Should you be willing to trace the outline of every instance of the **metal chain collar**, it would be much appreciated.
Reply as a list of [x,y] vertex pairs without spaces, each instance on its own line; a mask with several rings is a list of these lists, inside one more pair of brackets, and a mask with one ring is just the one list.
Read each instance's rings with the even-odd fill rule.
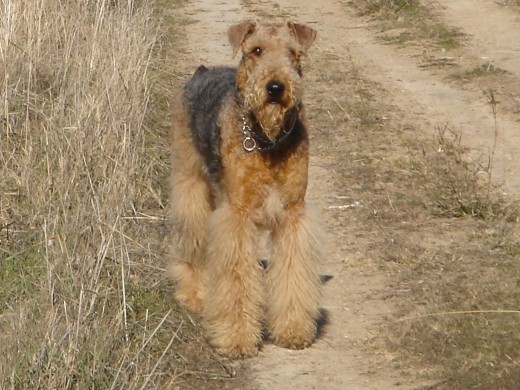
[[247,123],[245,116],[242,116],[243,123],[242,132],[244,136],[243,144],[243,148],[248,152],[251,152],[258,148],[257,147],[256,141],[251,135],[252,130],[250,126]]
[[[244,115],[242,117],[243,124],[242,131],[244,137],[243,142],[243,148],[248,152],[253,152],[255,149],[261,152],[267,152],[272,150],[279,144],[288,137],[294,128],[298,119],[298,115],[294,115],[293,122],[291,126],[288,130],[284,129],[282,134],[273,141],[266,139],[255,133],[254,133],[253,129],[249,126]],[[260,139],[260,140],[268,145],[264,147],[259,147],[255,138],[255,137]]]

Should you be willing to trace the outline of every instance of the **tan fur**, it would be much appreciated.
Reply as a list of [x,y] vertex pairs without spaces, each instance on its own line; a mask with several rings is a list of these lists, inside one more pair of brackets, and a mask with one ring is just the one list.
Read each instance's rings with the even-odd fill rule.
[[[190,309],[200,311],[211,343],[221,353],[230,357],[255,356],[261,343],[262,327],[266,326],[274,342],[282,347],[301,348],[309,346],[316,336],[320,294],[319,263],[322,256],[320,227],[308,211],[304,200],[307,187],[309,156],[309,143],[302,94],[300,56],[306,54],[316,35],[313,29],[293,23],[282,25],[262,25],[249,21],[230,27],[228,34],[233,50],[241,49],[243,56],[237,72],[237,83],[244,96],[244,107],[237,99],[231,98],[224,101],[219,113],[220,145],[223,173],[218,183],[210,184],[204,173],[202,159],[194,144],[185,108],[181,102],[176,104],[172,134],[172,184],[171,209],[178,233],[172,256],[171,274],[176,282],[176,298]],[[243,149],[242,116],[249,111],[254,112],[266,135],[273,140],[287,125],[287,111],[296,109],[303,127],[296,143],[287,145],[279,152],[262,153],[258,151],[248,152]],[[288,89],[279,104],[270,104],[264,85],[273,78],[283,81]],[[260,266],[258,254],[263,230],[271,236],[271,258],[266,272]],[[263,47],[262,56],[256,57],[250,53],[256,47]]]
[[170,201],[170,211],[176,224],[176,243],[172,249],[172,261],[169,269],[171,277],[178,283],[175,295],[178,300],[192,310],[197,311],[202,311],[202,296],[204,289],[203,272],[205,257],[205,238],[206,221],[213,207],[208,184],[202,173],[202,162],[200,157],[196,152],[191,135],[187,133],[188,123],[182,104],[179,102],[174,113],[175,123],[171,132],[172,157],[171,161],[172,169]]
[[[300,57],[306,54],[309,46],[314,42],[317,33],[305,26],[292,23],[287,26],[273,25],[266,27],[258,26],[253,22],[239,24],[239,28],[230,28],[229,36],[233,39],[232,43],[234,47],[240,39],[240,34],[244,34],[241,41],[241,46],[243,57],[238,70],[238,83],[243,86],[245,98],[245,105],[248,110],[254,111],[266,135],[272,140],[279,134],[284,124],[283,120],[287,111],[302,101],[303,90],[301,84],[295,81],[299,79],[298,71],[300,73],[299,61]],[[263,87],[269,79],[278,78],[286,81],[289,89],[284,102],[279,105],[268,104],[267,91]],[[260,58],[251,53],[256,47],[261,47],[264,53]],[[262,66],[257,66],[260,61]]]
[[229,205],[225,205],[214,212],[207,221],[209,229],[207,259],[208,287],[204,302],[204,318],[211,342],[220,353],[230,356],[251,356],[256,354],[261,340],[261,321],[263,317],[264,297],[261,278],[262,270],[256,259],[256,237],[254,224],[248,216]]
[[319,278],[318,265],[315,260],[322,258],[321,247],[323,243],[323,238],[319,227],[309,211],[298,206],[286,214],[282,225],[275,231],[273,239],[274,243],[273,258],[267,277],[267,289],[266,322],[275,343],[283,347],[300,349],[309,346],[316,334],[317,326],[315,320],[319,315],[318,308],[321,284]]

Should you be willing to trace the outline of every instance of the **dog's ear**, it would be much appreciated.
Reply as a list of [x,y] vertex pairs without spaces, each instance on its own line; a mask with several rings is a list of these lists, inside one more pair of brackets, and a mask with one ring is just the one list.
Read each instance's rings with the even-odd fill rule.
[[236,25],[231,26],[228,30],[228,38],[231,45],[233,51],[232,55],[233,59],[236,55],[241,45],[245,38],[255,30],[256,26],[256,22],[252,20],[248,20]]
[[312,45],[316,39],[317,33],[315,30],[305,25],[291,22],[287,22],[288,28],[292,31],[298,42],[302,47],[305,55],[307,54],[308,50]]

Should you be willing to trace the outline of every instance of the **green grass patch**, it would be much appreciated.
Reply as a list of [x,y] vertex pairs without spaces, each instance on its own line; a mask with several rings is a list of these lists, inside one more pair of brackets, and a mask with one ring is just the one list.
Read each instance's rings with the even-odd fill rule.
[[382,17],[392,17],[397,14],[403,14],[409,17],[415,16],[421,12],[423,8],[418,0],[370,0],[362,2],[355,2],[363,15],[371,15],[378,14]]
[[423,45],[426,44],[437,46],[445,50],[452,50],[461,46],[460,39],[462,35],[458,30],[444,25],[438,22],[436,17],[429,8],[417,1],[405,1],[380,0],[376,1],[353,1],[354,6],[364,15],[377,18],[379,22],[379,26],[382,30],[381,39],[386,42],[397,45],[415,44],[419,43]]
[[43,265],[44,257],[38,251],[42,243],[32,243],[28,242],[28,247],[24,249],[20,249],[15,253],[3,252],[0,256],[0,312],[16,305],[19,300],[25,300],[30,299],[38,294],[41,281],[45,276],[46,267]]
[[451,78],[456,79],[468,79],[483,78],[488,76],[497,75],[501,75],[507,73],[505,70],[495,67],[491,62],[486,64],[482,64],[474,67],[475,68],[465,70],[461,72],[456,73],[450,76]]

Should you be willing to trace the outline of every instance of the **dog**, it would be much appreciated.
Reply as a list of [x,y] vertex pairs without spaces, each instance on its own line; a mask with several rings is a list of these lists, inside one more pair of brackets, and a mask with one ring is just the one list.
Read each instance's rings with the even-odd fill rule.
[[[306,56],[316,37],[316,31],[306,25],[290,22],[279,24],[262,24],[255,21],[245,21],[229,28],[228,35],[234,57],[241,50],[242,57],[237,68],[200,66],[185,86],[175,105],[171,135],[172,164],[171,185],[171,215],[176,227],[176,236],[173,247],[170,273],[176,284],[175,298],[190,310],[200,313],[211,344],[219,353],[230,358],[242,358],[256,355],[265,336],[281,347],[296,349],[308,347],[316,339],[320,314],[319,304],[321,285],[319,266],[323,257],[323,231],[305,201],[308,180],[309,148],[308,128],[304,107],[301,57]],[[263,236],[268,238],[269,259],[258,261]]]

